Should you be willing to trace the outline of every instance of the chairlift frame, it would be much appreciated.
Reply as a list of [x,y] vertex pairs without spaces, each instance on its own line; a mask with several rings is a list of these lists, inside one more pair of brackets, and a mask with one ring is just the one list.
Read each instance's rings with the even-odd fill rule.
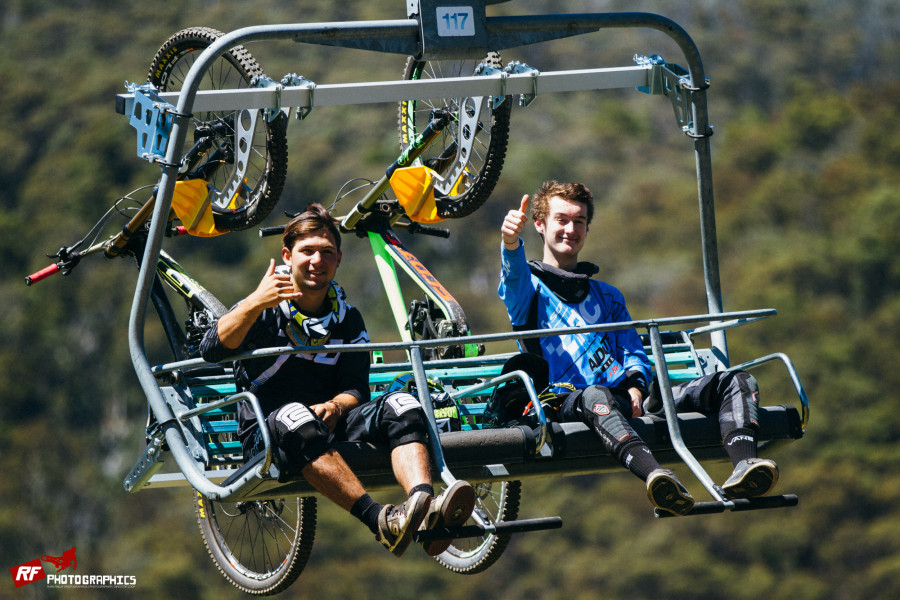
[[[154,267],[160,254],[191,113],[195,111],[297,108],[303,116],[316,107],[385,102],[440,97],[519,96],[525,105],[540,94],[630,87],[670,98],[677,122],[693,145],[697,173],[702,257],[708,314],[684,319],[660,319],[632,323],[647,330],[658,369],[670,435],[677,453],[720,505],[737,511],[740,505],[727,500],[683,443],[679,432],[660,337],[660,327],[683,323],[711,323],[704,331],[710,334],[712,358],[726,369],[729,365],[725,328],[774,314],[774,310],[723,313],[716,233],[706,93],[708,85],[698,48],[683,28],[665,17],[647,13],[604,13],[493,17],[486,16],[486,5],[506,0],[467,0],[450,4],[447,0],[406,0],[408,19],[306,24],[282,24],[248,27],[229,32],[203,51],[189,71],[180,92],[159,95],[175,107],[170,119],[158,120],[172,126],[164,156],[153,157],[163,168],[129,320],[129,348],[137,376],[184,480],[204,496],[213,500],[230,500],[253,478],[265,475],[269,462],[226,484],[214,482],[191,451],[178,422],[186,415],[175,413],[158,378],[162,371],[191,367],[191,361],[154,367],[148,359],[144,341],[144,324],[155,276]],[[656,57],[640,58],[635,66],[548,72],[527,68],[485,76],[413,81],[391,81],[321,85],[299,78],[290,79],[289,84],[199,93],[200,80],[213,61],[234,46],[251,42],[290,40],[300,43],[342,47],[435,59],[482,57],[487,50],[502,50],[614,28],[644,28],[662,32],[677,44],[687,64],[686,70]],[[304,349],[308,351],[406,350],[423,406],[431,406],[421,350],[437,342],[408,341],[341,348],[330,346]],[[450,35],[441,25],[441,11],[461,9],[470,17],[465,35]],[[438,435],[432,435],[434,455],[442,479],[448,484],[455,480],[446,463]],[[788,359],[787,366],[803,406],[803,427],[809,415],[805,393]],[[131,115],[136,96],[134,92],[117,96],[117,111]],[[505,334],[510,339],[547,334],[543,332]],[[467,337],[467,342],[500,339],[491,335]],[[497,473],[496,479],[509,479],[509,472]],[[436,431],[433,416],[429,410],[432,432]]]

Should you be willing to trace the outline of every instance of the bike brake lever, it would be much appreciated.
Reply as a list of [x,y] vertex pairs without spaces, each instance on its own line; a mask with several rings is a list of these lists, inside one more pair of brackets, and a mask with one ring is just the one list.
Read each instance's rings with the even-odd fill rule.
[[59,261],[44,268],[39,271],[25,277],[25,282],[27,287],[57,273],[68,275],[84,255],[74,250],[81,242],[69,247],[62,247],[55,255],[46,255],[50,258],[59,258]]

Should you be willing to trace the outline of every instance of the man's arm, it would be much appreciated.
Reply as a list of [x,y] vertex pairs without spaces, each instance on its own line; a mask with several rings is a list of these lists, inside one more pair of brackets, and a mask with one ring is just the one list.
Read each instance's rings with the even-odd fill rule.
[[525,323],[534,289],[531,283],[531,276],[526,262],[524,250],[520,235],[527,222],[526,212],[528,207],[529,198],[526,194],[522,199],[519,210],[514,209],[509,211],[501,227],[502,244],[501,275],[498,293],[506,306],[508,315],[513,326],[518,326]]
[[[644,414],[642,401],[646,397],[650,372],[650,365],[636,330],[632,329],[616,331],[616,344],[621,350],[623,358],[622,362],[628,376],[618,386],[627,390],[631,399],[633,416],[638,417]],[[619,290],[612,288],[613,292],[612,297],[610,322],[626,322],[632,320],[623,296]]]
[[[333,432],[340,419],[349,411],[365,402],[369,401],[370,395],[368,384],[370,365],[368,352],[342,352],[337,363],[339,371],[336,379],[340,382],[341,386],[332,399],[309,407],[329,426],[329,431]],[[350,307],[344,321],[340,324],[342,328],[341,335],[345,344],[368,344],[369,339],[362,316],[357,309]]]

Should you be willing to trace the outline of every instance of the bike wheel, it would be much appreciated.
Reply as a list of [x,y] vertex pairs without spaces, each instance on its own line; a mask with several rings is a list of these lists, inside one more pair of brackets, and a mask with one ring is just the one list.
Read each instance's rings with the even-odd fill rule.
[[[499,559],[509,542],[511,535],[487,534],[479,538],[467,538],[455,540],[447,550],[435,558],[440,564],[452,571],[463,574],[475,574],[484,571]],[[474,484],[477,499],[475,509],[484,521],[491,523],[514,520],[517,518],[521,492],[521,481],[509,481]],[[471,519],[465,525],[475,524],[475,520]]]
[[[273,209],[283,189],[287,167],[286,116],[281,112],[272,120],[267,120],[264,110],[246,110],[234,111],[195,112],[191,119],[194,141],[210,144],[209,149],[199,152],[196,161],[188,168],[210,183],[211,205],[217,230],[228,231],[245,229],[261,222]],[[203,50],[224,34],[216,30],[207,28],[190,28],[178,32],[163,44],[151,63],[148,80],[163,92],[179,91],[191,67]],[[250,87],[253,78],[263,75],[261,67],[243,46],[236,46],[215,60],[203,77],[199,87],[201,91]]]
[[199,524],[208,551],[220,571],[236,587],[247,593],[257,595],[271,595],[281,592],[297,579],[305,566],[310,554],[315,536],[316,518],[316,501],[314,497],[228,503],[210,501],[195,491],[195,506]]
[[[408,100],[400,102],[399,123],[401,149],[405,150],[415,138],[429,123],[431,110],[447,107],[455,117],[419,159],[422,163],[437,171],[443,180],[435,185],[438,215],[445,218],[457,218],[469,215],[481,206],[491,194],[500,175],[507,149],[512,98],[507,96],[499,106],[493,107],[493,97],[475,98],[448,98],[432,100]],[[403,79],[413,80],[468,76],[474,75],[479,65],[472,61],[449,60],[423,61],[409,57]],[[490,52],[482,63],[495,68],[502,68],[499,52]]]

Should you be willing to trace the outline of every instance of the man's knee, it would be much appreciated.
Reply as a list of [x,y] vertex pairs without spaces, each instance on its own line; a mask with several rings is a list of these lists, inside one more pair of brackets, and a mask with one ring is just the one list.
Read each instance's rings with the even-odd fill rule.
[[570,413],[574,411],[579,412],[583,420],[599,419],[604,420],[608,417],[623,418],[622,398],[607,387],[601,386],[591,386],[573,394],[573,401],[569,410]]
[[564,403],[563,413],[565,420],[580,420],[585,423],[598,434],[608,450],[615,455],[621,451],[626,445],[635,441],[640,442],[640,438],[629,424],[628,419],[623,412],[623,403],[630,407],[630,400],[618,395],[608,388],[601,386],[593,386],[571,394]]
[[378,428],[388,444],[392,449],[398,446],[414,442],[427,443],[427,418],[421,405],[415,397],[405,392],[393,392],[385,395],[382,401]]
[[719,395],[721,401],[719,413],[720,423],[723,431],[738,428],[747,428],[758,430],[759,393],[757,382],[753,376],[742,370],[729,373],[723,377]]
[[291,467],[298,470],[322,454],[327,450],[329,434],[327,425],[312,412],[306,405],[299,403],[289,403],[270,414],[267,419],[267,425],[274,438],[275,445],[282,451],[289,462]]

